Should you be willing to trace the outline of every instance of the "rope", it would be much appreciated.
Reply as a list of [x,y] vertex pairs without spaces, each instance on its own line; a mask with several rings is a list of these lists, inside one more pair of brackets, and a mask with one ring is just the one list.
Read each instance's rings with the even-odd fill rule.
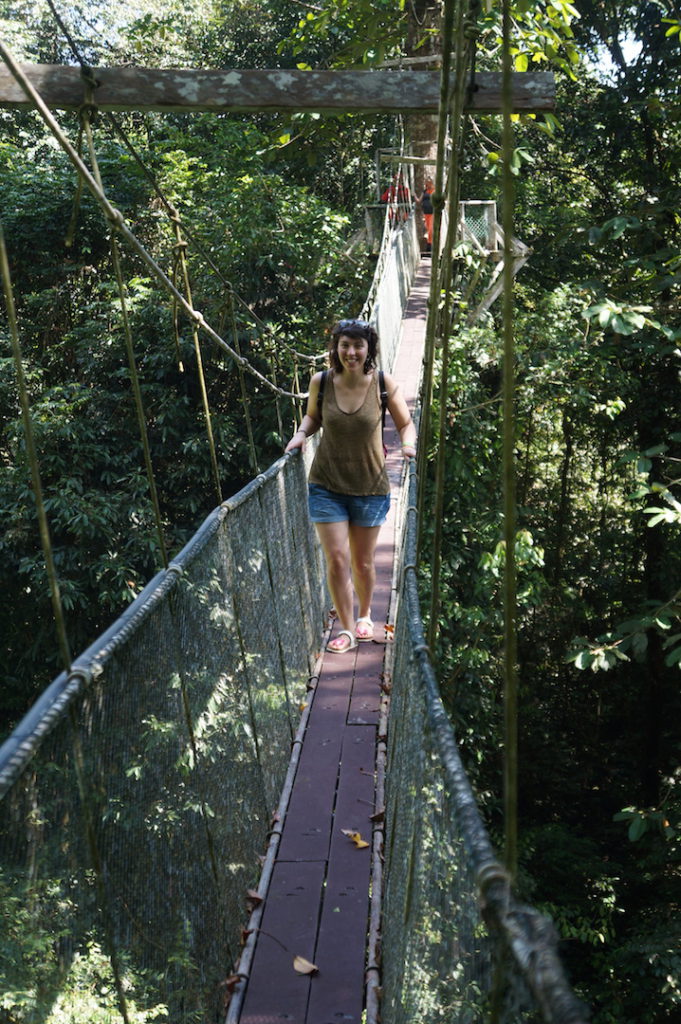
[[[125,294],[125,286],[121,269],[119,249],[115,231],[112,231],[110,242],[112,262],[117,283],[120,303],[126,352],[128,359],[130,379],[133,393],[151,501],[153,508],[163,567],[167,568],[168,560],[159,501],[153,468],[145,414],[134,350],[132,334],[127,309]],[[95,178],[101,188],[101,179],[91,130],[89,109],[81,112],[81,119]]]
[[462,126],[466,85],[466,43],[463,31],[464,17],[464,4],[459,3],[456,14],[456,48],[455,81],[452,108],[452,149],[447,194],[449,209],[447,232],[443,256],[438,265],[439,289],[444,298],[439,324],[442,347],[442,361],[439,399],[438,448],[435,482],[434,530],[432,556],[430,619],[428,631],[428,642],[434,650],[439,626],[441,558],[445,480],[448,389],[449,385],[449,359],[451,320],[453,263],[451,257],[457,233],[460,183],[460,148],[463,138]]
[[[249,453],[251,462],[251,466],[256,475],[260,472],[258,463],[257,454],[253,433],[249,407],[246,390],[243,368],[239,365],[239,379],[249,445]],[[240,346],[235,312],[234,293],[230,291],[230,314],[232,329],[234,343],[240,355]]]
[[[74,197],[71,216],[64,242],[66,249],[71,248],[75,237],[75,233],[80,212],[82,198],[83,182],[81,176],[77,174],[76,181],[76,189]],[[82,156],[82,125],[79,130],[77,148],[78,155]]]
[[[201,392],[203,412],[210,454],[212,472],[219,505],[223,499],[209,404],[199,336],[195,320],[192,320],[192,332]],[[185,295],[189,306],[194,309],[191,286],[186,256],[186,244],[183,240],[178,216],[172,219],[176,238],[176,251],[181,268]],[[243,374],[242,368],[239,374]]]
[[[505,866],[513,878],[516,874],[518,837],[517,812],[518,743],[517,738],[517,599],[515,552],[516,520],[516,491],[514,449],[515,352],[513,310],[513,262],[510,257],[504,260],[503,277],[503,329],[504,337],[502,383],[503,407],[503,450],[502,461],[505,561],[503,590],[504,598],[504,716],[505,741],[504,768]],[[513,234],[514,183],[511,164],[513,152],[512,103],[511,20],[509,0],[503,0],[503,55],[502,78],[503,112],[503,228],[506,247],[510,247]]]
[[91,70],[82,57],[65,23],[58,12],[52,0],[46,0],[51,12],[63,34],[75,59],[80,66],[82,71],[89,71]]
[[92,790],[88,783],[80,735],[76,708],[72,703],[69,709],[69,722],[75,774],[84,820],[86,839],[95,879],[95,885],[104,925],[104,930],[119,1008],[124,1024],[131,1024],[118,950],[115,942],[108,891],[104,881],[104,869],[96,833],[92,808]]
[[[440,281],[440,239],[444,198],[444,182],[445,148],[448,122],[450,69],[455,8],[455,0],[446,0],[442,27],[443,49],[440,82],[435,189],[432,197],[434,214],[433,221],[433,239],[431,249],[431,259],[433,266],[431,275],[425,343],[421,434],[424,440],[418,446],[419,512],[419,531],[426,518],[424,513],[425,503],[425,488],[428,442],[431,427],[434,357],[439,315]],[[418,548],[420,552],[422,536],[419,532]]]
[[[105,925],[110,956],[121,1013],[125,1024],[129,1024],[129,1017],[117,950],[114,942],[106,891],[103,882],[103,869],[92,818],[88,792],[86,788],[84,764],[73,706],[71,707],[72,733],[77,777],[86,819],[86,829],[101,904],[105,911]],[[125,292],[114,225],[111,240],[112,256],[119,290],[130,369],[148,476],[163,558],[164,568],[168,567],[159,506],[151,460],[146,425],[125,300]],[[222,498],[208,405],[198,334],[194,320],[193,333],[213,469],[219,503]],[[103,194],[103,188],[91,131],[91,119],[95,111],[91,95],[93,84],[90,80],[87,86],[88,95],[80,111],[82,128],[86,136],[95,179]],[[199,757],[186,682],[184,674],[180,669],[179,674],[184,715],[194,762],[198,762]],[[220,891],[216,854],[205,797],[201,792],[200,802],[213,878],[218,895]],[[182,240],[178,217],[173,217],[176,236],[176,253],[178,253],[188,305],[193,308],[190,283],[185,255],[185,244]],[[172,634],[178,667],[182,663],[178,643],[179,632],[176,628]],[[177,595],[171,593],[171,614],[175,622],[180,620],[173,603]],[[62,30],[68,35],[50,0],[47,0]],[[77,50],[69,39],[77,57]]]
[[46,512],[29,403],[28,391],[24,374],[10,271],[2,225],[0,221],[0,262],[6,305],[9,330],[17,379],[27,452],[36,504],[38,521],[62,663],[68,674],[72,662],[65,625],[64,616]]
[[182,219],[176,208],[166,197],[155,176],[149,169],[123,128],[113,114],[106,113],[107,119],[147,179],[166,211],[171,221],[179,220],[185,237],[190,240],[194,248],[226,288],[233,293],[235,301],[239,303],[253,321],[263,335],[269,335],[292,354],[300,358],[315,363],[326,358],[326,353],[312,355],[298,352],[285,341],[277,336],[270,326],[263,321],[251,308],[247,302],[236,290],[231,282],[227,279],[193,231]]
[[[270,356],[270,372],[272,381],[276,386],[278,377],[278,372],[280,368],[279,361],[279,353],[277,347],[273,346]],[[283,441],[284,435],[284,431],[283,420],[281,410],[281,401],[278,395],[275,398],[275,406],[279,436]]]
[[[178,369],[180,373],[184,373],[184,364],[182,358],[180,341],[179,312],[179,308],[175,296],[171,296],[171,315],[173,327],[173,338]],[[179,254],[176,252],[174,257],[171,280],[174,287],[177,287],[177,277],[179,265]]]
[[51,131],[59,144],[76,168],[96,201],[100,204],[107,220],[123,236],[151,270],[154,276],[170,294],[175,296],[179,304],[193,321],[220,347],[270,391],[283,397],[303,398],[307,397],[274,386],[270,381],[232,348],[208,323],[200,312],[193,309],[127,225],[121,212],[112,205],[61,129],[39,94],[24,74],[4,44],[0,40],[0,54],[11,73],[28,98],[32,101],[37,111]]
[[[45,509],[39,468],[17,327],[16,312],[3,230],[0,222],[0,267],[2,274],[10,335],[18,384],[26,444],[36,504],[37,514],[61,656],[66,674],[70,673],[72,664],[47,518]],[[92,820],[91,796],[87,784],[75,710],[72,705],[69,714],[75,773],[85,820],[86,839],[94,869],[95,881],[104,922],[106,938],[120,1012],[125,1024],[131,1024],[118,953],[113,940],[109,902],[103,879],[101,859]]]

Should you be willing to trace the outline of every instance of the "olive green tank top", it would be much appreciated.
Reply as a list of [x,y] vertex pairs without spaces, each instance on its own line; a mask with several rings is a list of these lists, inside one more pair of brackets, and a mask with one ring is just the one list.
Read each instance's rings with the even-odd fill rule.
[[354,413],[343,412],[337,404],[334,383],[334,373],[330,372],[327,377],[323,399],[323,426],[321,438],[309,475],[309,481],[337,493],[353,495],[385,495],[390,493],[390,485],[385,464],[382,433],[382,414],[377,373],[369,386],[362,404]]

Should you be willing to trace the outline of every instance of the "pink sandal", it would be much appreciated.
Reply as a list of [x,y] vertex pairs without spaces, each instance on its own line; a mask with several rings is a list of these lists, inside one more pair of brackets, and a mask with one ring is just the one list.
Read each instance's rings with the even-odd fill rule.
[[332,639],[327,645],[326,650],[331,653],[344,654],[357,647],[357,642],[351,631],[343,629],[339,631],[337,636]]
[[371,642],[374,638],[374,627],[370,616],[365,616],[358,618],[355,630],[355,639],[360,642]]

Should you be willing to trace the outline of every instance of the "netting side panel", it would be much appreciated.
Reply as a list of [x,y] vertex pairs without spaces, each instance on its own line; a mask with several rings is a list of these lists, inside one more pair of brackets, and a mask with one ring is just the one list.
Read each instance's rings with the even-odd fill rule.
[[282,520],[274,482],[270,479],[259,488],[259,498],[239,506],[230,516],[229,541],[234,569],[234,585],[236,624],[241,650],[241,684],[249,702],[250,726],[258,753],[258,758],[269,808],[272,812],[277,806],[289,758],[293,733],[294,707],[291,696],[287,691],[277,614],[280,609],[279,589],[289,585],[287,580],[273,578],[268,532],[272,525],[282,533]]
[[384,887],[381,942],[382,954],[382,996],[381,1019],[387,1024],[402,1024],[411,1020],[410,995],[414,981],[409,966],[412,961],[412,944],[419,900],[420,820],[420,802],[423,785],[424,759],[422,740],[424,726],[422,701],[418,695],[418,681],[410,655],[411,649],[405,631],[404,616],[398,615],[394,639],[396,657],[393,667],[387,762],[386,794]]
[[310,667],[313,667],[320,640],[320,633],[325,626],[330,601],[326,586],[324,556],[307,510],[307,473],[311,464],[302,459],[293,459],[284,475],[286,491],[285,502],[286,514],[295,507],[295,529],[293,533],[293,542],[296,554],[297,583],[301,590],[301,602],[303,607],[306,627],[306,642]]
[[294,732],[300,715],[300,705],[305,700],[310,672],[318,649],[323,626],[322,599],[315,545],[311,535],[307,505],[307,492],[301,459],[290,460],[284,471],[261,488],[260,495],[262,518],[270,576],[273,581],[272,598],[277,641],[286,693],[291,714],[291,726]]
[[242,726],[247,713],[240,684],[238,644],[214,543],[193,562],[190,570],[128,642],[108,660],[104,672],[88,690],[78,710],[87,788],[84,810],[93,823],[114,946],[137,974],[153,981],[156,1001],[167,1006],[170,1019],[188,1021],[215,1013],[220,1000],[219,985],[238,948],[238,925],[245,889],[257,875],[257,835],[266,829],[267,811],[252,735]]
[[64,736],[71,728],[67,721],[60,730],[47,737],[40,752],[0,804],[0,991],[3,1009],[11,1022],[46,1020],[78,952],[97,940],[98,900],[87,853],[73,756],[64,754]]
[[[94,677],[40,746],[30,763],[0,803],[0,986],[4,1009],[14,1024],[84,1023],[105,1016],[121,1019],[111,963],[119,969],[130,1020],[186,1023],[220,1019],[225,994],[223,984],[237,959],[246,890],[257,882],[271,816],[288,765],[292,724],[299,711],[288,707],[302,689],[321,634],[321,588],[313,556],[303,568],[296,562],[312,542],[304,504],[303,466],[288,473],[275,473],[232,512],[223,509],[177,559],[184,573],[167,572],[136,614],[87,653]],[[282,589],[273,589],[270,573],[285,573]],[[270,537],[257,543],[267,519]]]
[[399,606],[395,634],[395,658],[391,701],[387,776],[385,884],[382,938],[383,961],[382,1020],[387,1024],[448,1024],[453,1021],[471,1024],[485,1019],[490,972],[491,952],[479,910],[476,881],[457,819],[456,795],[450,791],[440,752],[434,748],[428,720],[426,694],[410,636],[406,599]]
[[417,264],[420,257],[413,213],[402,227],[392,235],[390,248],[386,255],[386,262],[373,300],[371,317],[376,326],[380,341],[380,362],[383,369],[390,372],[394,364],[399,343],[404,310]]

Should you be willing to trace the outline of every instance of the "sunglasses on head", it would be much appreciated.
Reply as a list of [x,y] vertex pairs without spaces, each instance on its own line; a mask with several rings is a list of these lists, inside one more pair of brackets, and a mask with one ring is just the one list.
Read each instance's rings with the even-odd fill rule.
[[365,329],[370,326],[369,322],[362,319],[358,319],[344,319],[339,321],[338,326],[342,329],[350,327],[357,327]]

